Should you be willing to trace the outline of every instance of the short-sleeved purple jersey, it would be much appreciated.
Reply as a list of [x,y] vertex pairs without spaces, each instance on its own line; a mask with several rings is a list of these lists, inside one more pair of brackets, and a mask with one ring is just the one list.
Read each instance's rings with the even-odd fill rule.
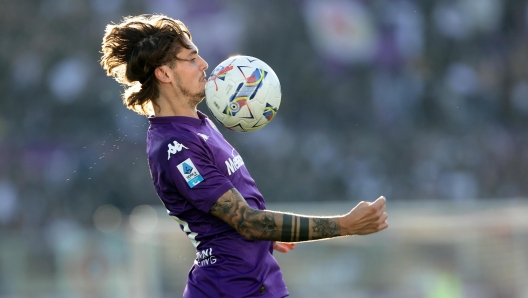
[[197,249],[195,262],[189,273],[183,297],[286,297],[288,293],[278,264],[273,255],[273,243],[269,241],[255,241],[247,240],[226,223],[209,213],[210,207],[229,189],[236,188],[246,200],[250,206],[256,209],[265,209],[265,201],[246,168],[242,159],[236,150],[226,141],[210,119],[202,113],[198,112],[199,119],[179,116],[149,118],[150,124],[147,139],[147,152],[151,173],[156,190],[168,212],[179,224]]

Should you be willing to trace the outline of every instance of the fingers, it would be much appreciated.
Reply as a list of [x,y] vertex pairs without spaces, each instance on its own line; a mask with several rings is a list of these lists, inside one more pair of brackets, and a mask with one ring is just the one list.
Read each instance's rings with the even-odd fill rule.
[[356,234],[363,235],[375,233],[388,228],[388,223],[387,221],[388,215],[386,211],[386,200],[384,196],[381,196],[373,202],[361,202],[347,214],[343,225],[350,230],[345,232],[348,235],[352,235]]
[[369,205],[373,205],[371,206],[378,208],[381,208],[381,206],[384,206],[386,202],[386,200],[384,196],[380,196],[379,198],[374,201],[374,202]]
[[388,221],[387,223],[388,214],[385,212],[386,208],[386,201],[385,197],[381,196],[377,200],[370,204],[370,207],[377,211],[375,211],[375,215],[372,219],[371,225],[370,225],[373,230],[372,232],[374,233],[385,229],[388,228]]
[[382,222],[378,227],[378,231],[381,231],[388,228],[388,226],[389,226],[387,221],[386,220]]
[[296,245],[296,243],[281,243],[291,249],[294,249]]
[[388,224],[387,220],[388,218],[388,214],[385,212],[383,212],[380,216],[377,222],[378,223],[377,230],[380,231],[385,229],[388,228]]
[[282,243],[274,242],[273,246],[274,250],[279,251],[279,252],[284,253],[288,252],[288,249],[285,247],[280,244]]
[[388,216],[389,215],[385,212],[383,212],[379,217],[377,221],[375,222],[380,223],[381,223],[387,220]]
[[376,214],[379,216],[385,212],[386,208],[386,201],[385,197],[381,196],[378,199],[369,205],[377,211]]
[[274,244],[273,246],[275,250],[282,253],[286,253],[295,248],[296,244],[294,243],[288,243],[278,242],[274,242]]
[[356,207],[360,207],[367,206],[371,205],[372,203],[367,202],[363,201],[359,202],[361,203],[358,203]]
[[386,205],[382,205],[380,209],[378,210],[377,215],[380,216],[384,213],[385,213],[386,209]]

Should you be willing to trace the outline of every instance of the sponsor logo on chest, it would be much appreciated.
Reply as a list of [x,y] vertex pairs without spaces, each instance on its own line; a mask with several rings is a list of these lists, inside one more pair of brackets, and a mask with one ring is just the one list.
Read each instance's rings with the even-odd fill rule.
[[231,175],[241,167],[244,165],[244,162],[242,158],[239,154],[235,155],[235,152],[233,148],[232,153],[232,157],[227,159],[225,162],[229,176]]

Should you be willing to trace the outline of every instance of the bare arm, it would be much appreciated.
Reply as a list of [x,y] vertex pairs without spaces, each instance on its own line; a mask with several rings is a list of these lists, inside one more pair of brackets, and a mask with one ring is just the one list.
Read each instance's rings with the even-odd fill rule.
[[220,197],[210,210],[211,214],[223,220],[230,225],[246,238],[253,239],[288,242],[297,242],[323,239],[356,234],[370,234],[384,229],[388,227],[386,220],[387,216],[385,212],[385,199],[381,198],[373,203],[361,202],[347,214],[340,216],[322,217],[308,216],[265,210],[257,210],[249,206],[237,190],[233,188]]

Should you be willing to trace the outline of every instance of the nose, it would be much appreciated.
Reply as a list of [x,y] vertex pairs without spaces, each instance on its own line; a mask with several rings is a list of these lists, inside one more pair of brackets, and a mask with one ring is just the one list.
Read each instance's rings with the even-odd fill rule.
[[208,67],[208,63],[204,60],[206,59],[203,59],[200,55],[200,59],[202,60],[202,66],[201,64],[202,70],[206,70]]

